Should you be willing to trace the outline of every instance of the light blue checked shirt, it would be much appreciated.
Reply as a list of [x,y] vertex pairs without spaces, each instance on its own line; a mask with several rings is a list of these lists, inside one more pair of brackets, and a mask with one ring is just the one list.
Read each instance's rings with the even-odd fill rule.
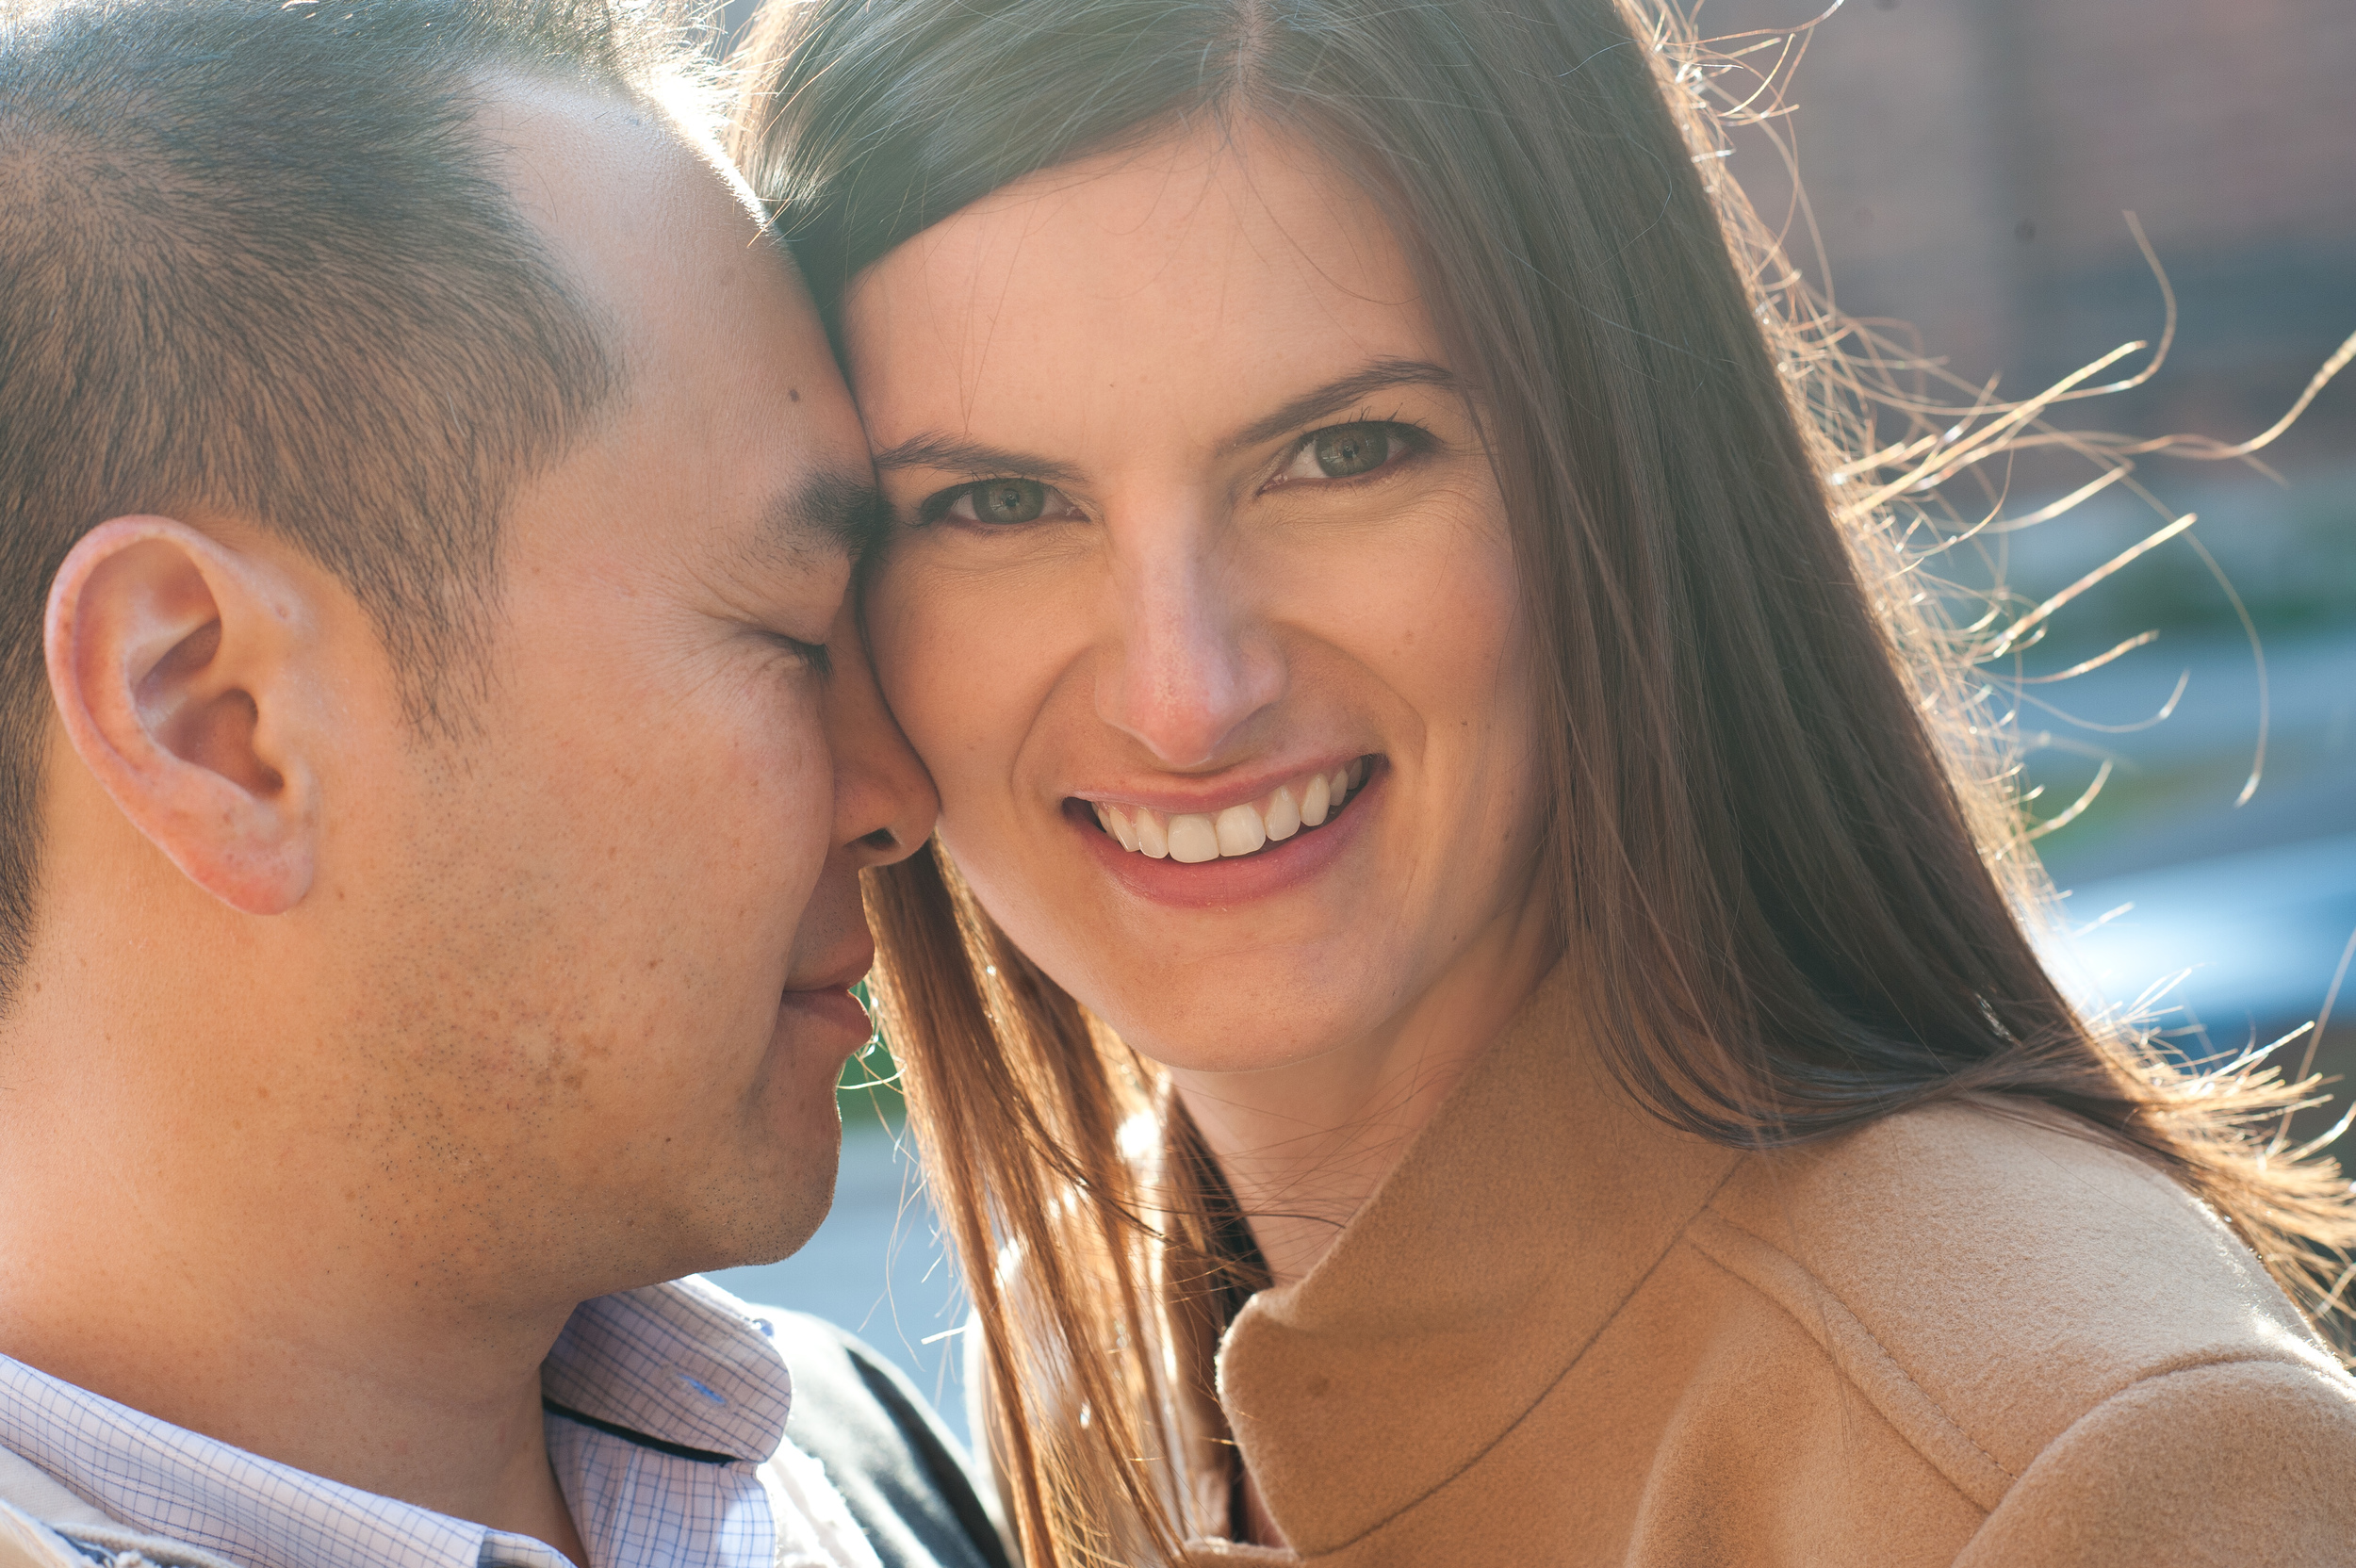
[[[714,1568],[769,1568],[780,1559],[779,1525],[809,1540],[810,1521],[777,1521],[758,1467],[781,1449],[793,1381],[764,1320],[716,1286],[696,1278],[592,1300],[578,1309],[542,1367],[548,1446],[554,1469],[594,1568],[708,1564]],[[565,1568],[565,1558],[546,1544],[315,1477],[156,1419],[0,1355],[0,1443],[114,1519],[141,1530],[204,1547],[248,1568]]]

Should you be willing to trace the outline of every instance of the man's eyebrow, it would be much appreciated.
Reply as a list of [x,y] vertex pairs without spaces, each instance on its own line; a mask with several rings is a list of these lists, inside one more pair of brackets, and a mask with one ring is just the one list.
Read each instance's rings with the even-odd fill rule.
[[869,473],[851,469],[826,469],[810,476],[796,488],[772,500],[763,521],[762,535],[770,545],[796,553],[813,550],[844,554],[857,562],[882,538],[888,512]]
[[[1221,455],[1264,443],[1353,404],[1373,392],[1402,385],[1432,385],[1448,389],[1461,387],[1460,378],[1443,366],[1421,361],[1383,357],[1298,397],[1222,440],[1219,449]],[[957,473],[974,478],[1021,477],[1058,485],[1079,482],[1081,472],[1071,465],[1030,453],[992,447],[935,433],[922,433],[876,455],[875,462],[879,473],[916,469]]]

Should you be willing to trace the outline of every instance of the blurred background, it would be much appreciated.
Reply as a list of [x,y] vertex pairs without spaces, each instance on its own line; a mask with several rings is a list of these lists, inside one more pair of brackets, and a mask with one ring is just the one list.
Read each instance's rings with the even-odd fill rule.
[[[2135,212],[2177,294],[2181,325],[2168,364],[2138,390],[2072,405],[2061,422],[2147,437],[2191,432],[2238,443],[2275,423],[2356,322],[2356,4],[2329,0],[1849,0],[1808,33],[1775,126],[1796,153],[1814,222],[1794,219],[1791,259],[1847,314],[1906,323],[1959,377],[2022,398],[2124,342],[2159,336],[2164,298],[2122,213]],[[2115,1005],[2145,999],[2177,1048],[2193,1057],[2268,1042],[2317,1017],[2356,923],[2356,371],[2349,372],[2252,466],[2146,458],[2135,475],[2169,510],[2200,522],[2073,601],[2021,671],[2052,674],[2148,630],[2157,639],[2088,676],[2017,688],[2034,814],[2054,820],[2108,767],[2101,794],[2037,845],[2067,901],[2053,963],[2082,993]],[[845,1158],[834,1214],[808,1250],[783,1264],[717,1277],[744,1296],[821,1313],[861,1331],[960,1421],[957,1295],[886,1092],[845,1091]],[[2114,488],[2053,522],[1999,537],[1988,562],[1950,567],[1959,580],[2001,579],[2034,603],[2109,561],[2168,519]],[[1799,0],[1699,0],[1697,24],[1766,71],[1820,8]],[[1763,213],[1792,210],[1783,156],[1757,131],[1739,135],[1730,166]],[[2090,475],[2026,465],[2013,474],[2007,514],[2021,516]],[[2356,994],[2347,994],[2315,1057],[2318,1071],[2356,1070]],[[2339,1103],[2301,1118],[2308,1132],[2326,1130],[2348,1102]],[[2313,1033],[2277,1053],[2297,1068]],[[890,1069],[880,1051],[850,1076]]]
[[[2165,296],[2123,214],[2135,213],[2177,297],[2180,325],[2169,359],[2143,387],[2070,405],[2056,422],[2149,438],[2187,432],[2238,444],[2274,424],[2356,325],[2356,7],[2333,0],[1850,0],[1808,34],[1776,125],[1795,155],[1808,206],[1791,220],[1791,258],[1850,316],[1910,324],[1922,350],[1965,381],[2025,398],[2125,341],[2161,336]],[[2123,1006],[2145,998],[2175,1046],[2192,1057],[2268,1042],[2317,1017],[2356,922],[2356,374],[2328,388],[2255,466],[2147,457],[2134,475],[2166,508],[2156,512],[2119,485],[2050,523],[1988,539],[1988,559],[1951,558],[1942,569],[1967,587],[2000,578],[2029,604],[2067,587],[2184,512],[2200,521],[2072,602],[2000,693],[2018,708],[2035,817],[2056,820],[2108,769],[2100,793],[2037,844],[2066,904],[2053,960],[2080,991]],[[1727,52],[1769,41],[1810,13],[1803,0],[1700,0],[1695,20]],[[1759,131],[1739,135],[1730,166],[1762,212],[1777,221],[1793,209],[1783,160]],[[2012,470],[2006,515],[2024,515],[2093,476],[2084,466],[2026,462]],[[2317,1040],[2316,1067],[2338,1073],[2356,1064],[2356,1015]],[[2050,684],[2035,681],[2148,631],[2156,639],[2095,673]],[[1781,43],[1742,57],[1763,71],[1784,56]],[[2279,1053],[2295,1070],[2313,1035]]]

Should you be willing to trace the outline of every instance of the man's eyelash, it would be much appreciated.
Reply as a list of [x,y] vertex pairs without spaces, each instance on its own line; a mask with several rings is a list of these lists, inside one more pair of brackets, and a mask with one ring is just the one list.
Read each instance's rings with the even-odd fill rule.
[[827,647],[822,644],[811,644],[781,634],[773,634],[777,642],[804,661],[815,674],[823,678],[831,675],[831,660]]

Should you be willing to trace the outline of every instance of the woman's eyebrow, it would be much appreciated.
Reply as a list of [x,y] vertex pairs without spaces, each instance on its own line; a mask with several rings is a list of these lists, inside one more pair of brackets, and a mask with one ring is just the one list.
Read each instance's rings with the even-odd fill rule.
[[[1383,357],[1293,399],[1223,440],[1219,449],[1222,455],[1268,441],[1351,404],[1373,392],[1395,386],[1418,384],[1456,388],[1460,379],[1445,367],[1423,361]],[[876,454],[874,460],[878,473],[916,469],[966,474],[974,477],[1018,476],[1057,485],[1078,483],[1081,472],[1070,465],[1035,454],[1006,449],[928,432],[920,433]]]
[[877,472],[925,469],[966,474],[975,478],[1018,476],[1054,484],[1075,483],[1080,472],[1069,465],[1032,454],[1000,449],[931,433],[923,433],[876,454],[874,463]]
[[1383,358],[1296,398],[1263,417],[1250,423],[1220,445],[1222,453],[1265,443],[1356,402],[1370,393],[1394,386],[1421,384],[1454,389],[1461,384],[1455,374],[1444,367],[1427,362],[1395,358]]

